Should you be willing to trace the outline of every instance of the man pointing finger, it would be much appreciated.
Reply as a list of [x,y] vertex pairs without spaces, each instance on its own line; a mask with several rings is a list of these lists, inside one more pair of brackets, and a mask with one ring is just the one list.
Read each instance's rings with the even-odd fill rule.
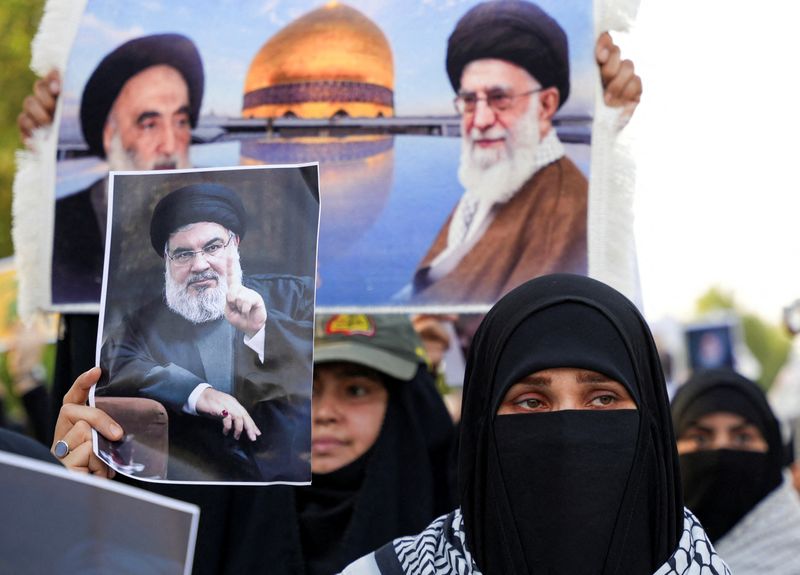
[[[310,354],[313,290],[309,278],[267,274],[242,276],[239,248],[248,228],[244,205],[234,190],[218,184],[204,183],[182,187],[164,196],[154,208],[150,228],[151,247],[164,261],[165,294],[126,317],[120,326],[107,337],[102,350],[103,380],[97,394],[147,397],[163,404],[169,412],[169,480],[268,480],[281,469],[274,463],[291,450],[283,441],[293,442],[306,424],[301,414],[309,408],[305,399],[298,405],[292,390],[311,376],[302,358]],[[268,470],[261,469],[259,452],[270,449]]]

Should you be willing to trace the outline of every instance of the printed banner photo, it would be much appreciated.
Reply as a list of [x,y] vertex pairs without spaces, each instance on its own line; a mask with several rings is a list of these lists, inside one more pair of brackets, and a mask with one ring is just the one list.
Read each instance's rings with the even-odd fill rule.
[[317,302],[322,310],[485,309],[509,289],[534,276],[557,271],[588,274],[592,265],[589,183],[594,95],[598,85],[592,0],[558,0],[486,2],[300,2],[152,0],[117,3],[87,0],[69,57],[61,101],[50,280],[52,309],[94,311],[100,299],[109,170],[147,170],[319,162],[322,200]]
[[97,362],[103,373],[91,396],[92,404],[109,413],[125,430],[124,439],[112,443],[97,435],[97,454],[119,472],[145,480],[187,482],[306,483],[310,481],[310,414],[316,254],[319,208],[318,166],[314,165],[111,173],[109,181],[109,226],[106,242],[102,305],[97,345]]

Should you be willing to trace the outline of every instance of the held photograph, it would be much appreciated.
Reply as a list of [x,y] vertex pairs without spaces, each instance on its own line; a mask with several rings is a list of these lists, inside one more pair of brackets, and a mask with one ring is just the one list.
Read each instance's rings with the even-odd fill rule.
[[117,471],[143,479],[186,482],[306,482],[310,480],[310,409],[316,254],[319,206],[318,166],[297,166],[111,173],[109,183],[109,229],[106,243],[104,285],[96,358],[103,374],[92,395],[93,404],[110,414],[127,432],[120,442],[111,443],[98,436],[98,455]]

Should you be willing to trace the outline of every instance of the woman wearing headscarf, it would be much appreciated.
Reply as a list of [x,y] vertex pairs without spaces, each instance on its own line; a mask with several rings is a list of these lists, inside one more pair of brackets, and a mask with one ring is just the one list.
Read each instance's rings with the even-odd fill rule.
[[584,276],[552,275],[532,280],[509,293],[492,308],[475,336],[466,371],[458,469],[460,508],[436,520],[418,536],[398,539],[346,568],[345,573],[398,573],[571,574],[633,573],[637,574],[728,573],[727,567],[714,551],[698,521],[683,506],[676,451],[663,376],[650,330],[632,303],[610,287]]
[[800,500],[788,474],[784,475],[784,449],[778,423],[761,388],[754,382],[729,369],[699,370],[679,389],[672,406],[686,504],[702,522],[714,544],[737,575],[760,574],[800,574]]
[[450,467],[454,433],[452,421],[425,365],[422,344],[406,316],[336,315],[316,317],[314,383],[312,410],[312,485],[303,487],[272,486],[264,488],[239,488],[233,496],[229,542],[225,572],[306,575],[329,575],[340,571],[351,561],[397,537],[416,533],[433,519],[455,507]]

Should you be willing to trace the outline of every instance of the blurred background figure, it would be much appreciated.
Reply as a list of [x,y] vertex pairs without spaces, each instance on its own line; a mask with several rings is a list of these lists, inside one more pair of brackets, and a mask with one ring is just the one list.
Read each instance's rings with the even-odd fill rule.
[[678,391],[672,404],[673,422],[677,439],[685,503],[699,518],[717,550],[737,575],[800,573],[800,499],[786,467],[787,459],[778,423],[761,388],[754,382],[729,369],[698,370]]
[[411,316],[411,322],[422,342],[426,353],[430,370],[436,381],[436,385],[454,422],[460,419],[462,387],[464,375],[465,359],[465,353],[459,342],[459,335],[456,327],[460,317],[455,314],[420,314]]
[[43,317],[37,317],[28,324],[16,319],[6,352],[6,369],[10,383],[10,390],[16,400],[21,404],[23,424],[17,425],[8,419],[4,424],[30,435],[44,445],[49,446],[52,441],[53,432],[50,417],[50,396],[47,384],[47,371],[44,365],[44,357],[46,345],[51,338],[48,334],[49,330]]

